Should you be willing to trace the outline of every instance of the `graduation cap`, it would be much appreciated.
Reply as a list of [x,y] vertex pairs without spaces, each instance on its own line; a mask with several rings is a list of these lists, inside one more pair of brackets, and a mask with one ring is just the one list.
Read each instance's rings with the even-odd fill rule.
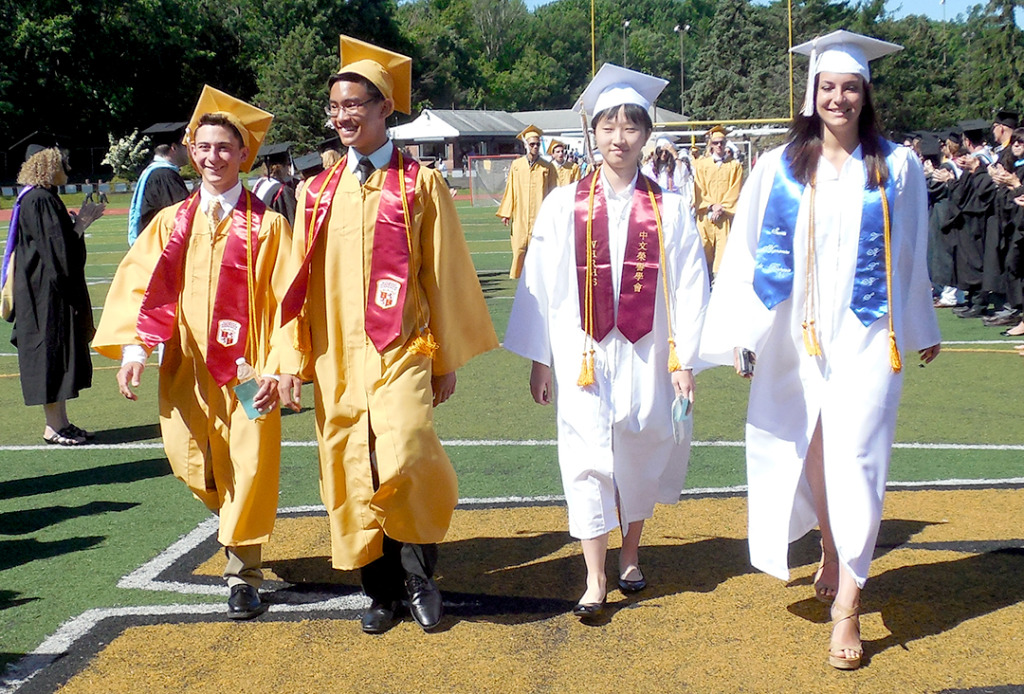
[[59,149],[60,147],[57,137],[46,133],[36,132],[30,138],[32,141],[27,145],[25,153],[25,161],[27,161],[36,154],[47,149],[55,148]]
[[566,148],[566,143],[559,140],[552,138],[548,146],[546,151],[548,155],[552,155],[555,148],[559,146]]
[[295,168],[299,171],[307,178],[316,174],[323,170],[321,157],[318,152],[313,152],[294,159]]
[[1020,121],[1020,114],[1016,111],[1005,109],[1001,109],[997,111],[993,121],[994,124],[1000,124],[1013,129],[1018,128]]
[[669,149],[675,152],[675,147],[671,141],[666,137],[660,137],[655,141],[656,149]]
[[336,131],[331,136],[323,140],[317,144],[317,150],[322,153],[327,150],[332,150],[340,151],[343,146]]
[[365,78],[375,85],[384,97],[393,100],[395,110],[407,114],[411,114],[411,72],[412,58],[345,35],[340,35],[340,65],[338,73],[330,78],[328,86],[333,86],[341,74],[352,73]]
[[919,147],[922,157],[929,158],[937,158],[941,155],[940,141],[932,135],[928,137],[923,137],[919,143]]
[[156,123],[141,131],[140,134],[148,137],[155,146],[163,145],[178,144],[182,142],[188,122],[163,122]]
[[294,146],[292,142],[285,142],[283,143],[268,144],[260,147],[257,158],[267,165],[276,164],[280,164],[287,165],[291,163],[290,149]]
[[241,163],[240,170],[247,173],[253,166],[262,142],[265,138],[274,116],[269,113],[207,85],[205,85],[186,129],[185,137],[186,143],[191,143],[199,126],[199,121],[202,116],[208,114],[218,114],[224,116],[238,131],[243,140],[243,146],[249,149],[248,158]]
[[726,136],[726,132],[723,126],[719,125],[715,125],[706,132],[705,135],[706,139],[710,140],[710,139],[714,134],[718,133],[723,135],[723,137]]
[[527,126],[524,130],[517,135],[517,139],[527,142],[527,138],[531,136],[536,136],[538,139],[542,137],[543,131],[533,124]]
[[647,110],[667,85],[669,81],[605,62],[595,75],[577,101],[572,110],[578,112],[582,111],[592,116],[609,109],[628,104],[636,104]]
[[973,141],[980,140],[984,133],[988,130],[990,126],[989,122],[983,119],[971,119],[959,122],[958,127],[960,132],[969,137]]
[[817,74],[824,72],[860,75],[867,83],[871,82],[869,61],[903,50],[902,46],[844,30],[838,30],[790,48],[790,52],[810,56],[810,62],[804,104],[801,113],[805,116],[812,116],[814,112],[814,79]]

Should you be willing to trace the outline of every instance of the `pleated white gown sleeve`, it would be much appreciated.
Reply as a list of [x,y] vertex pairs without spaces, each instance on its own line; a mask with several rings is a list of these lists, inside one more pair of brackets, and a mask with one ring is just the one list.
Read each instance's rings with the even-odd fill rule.
[[[685,441],[678,445],[673,441],[670,410],[674,394],[668,367],[668,337],[664,294],[659,273],[653,331],[632,345],[615,327],[595,348],[595,384],[584,389],[577,385],[585,341],[580,317],[573,218],[575,185],[554,190],[541,206],[513,306],[503,346],[512,352],[552,367],[554,378],[559,463],[569,514],[569,534],[578,539],[592,539],[620,526],[615,500],[617,490],[623,524],[651,517],[655,503],[676,503],[685,482],[690,446],[689,428]],[[677,354],[684,366],[696,364],[708,284],[704,255],[691,213],[680,196],[664,192],[661,207],[670,280]],[[608,194],[609,237],[616,298],[621,275],[633,187],[618,196]]]
[[[817,525],[811,493],[802,467],[819,415],[822,423],[826,495],[839,556],[862,587],[866,580],[880,522],[902,380],[890,367],[887,317],[883,317],[865,327],[851,310],[850,301],[856,267],[866,172],[859,147],[838,171],[822,157],[818,166],[815,208],[817,327],[822,356],[808,356],[801,336],[805,305],[810,187],[804,191],[793,240],[794,282],[791,296],[769,311],[755,294],[752,285],[761,224],[782,153],[782,147],[762,156],[744,187],[723,262],[715,283],[702,336],[701,357],[713,363],[733,365],[733,347],[747,347],[756,352],[757,362],[750,392],[746,430],[746,445],[749,494],[749,546],[754,567],[788,581],[787,545]],[[927,193],[921,165],[908,149],[899,147],[894,155],[895,199],[890,202],[892,220],[893,286],[891,301],[895,333],[905,364],[917,363],[916,351],[941,342],[927,272]]]

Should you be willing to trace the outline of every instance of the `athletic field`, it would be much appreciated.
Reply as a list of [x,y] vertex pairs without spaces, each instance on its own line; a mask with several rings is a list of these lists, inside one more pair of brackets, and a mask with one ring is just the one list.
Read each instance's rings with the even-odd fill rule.
[[[789,584],[753,571],[747,561],[742,437],[747,384],[723,368],[699,375],[688,489],[679,505],[659,508],[647,528],[641,557],[651,588],[633,597],[610,591],[611,618],[599,627],[585,627],[567,613],[583,589],[583,561],[568,535],[555,456],[553,410],[534,405],[528,393],[528,362],[499,350],[476,359],[459,373],[456,395],[436,411],[438,430],[459,474],[462,503],[441,554],[438,582],[446,598],[446,618],[439,633],[425,635],[411,620],[376,638],[360,633],[358,575],[330,570],[327,522],[319,500],[312,410],[285,416],[279,525],[265,552],[269,613],[251,623],[228,621],[214,519],[171,475],[157,436],[156,368],[145,373],[138,403],[117,394],[114,362],[95,356],[94,386],[68,405],[72,422],[98,433],[94,445],[71,449],[44,445],[42,409],[23,406],[9,324],[0,324],[0,613],[0,692],[219,692],[244,682],[250,691],[476,692],[734,691],[1024,692],[1024,426],[1019,411],[1024,361],[1012,351],[1013,339],[941,310],[944,349],[926,369],[905,354],[906,382],[883,527],[862,616],[866,667],[842,674],[825,665],[829,618],[808,584],[818,556],[813,534],[793,546]],[[499,337],[504,333],[513,294],[507,231],[490,209],[459,204],[459,210]],[[125,251],[125,216],[109,215],[89,229],[87,274],[97,319],[112,275]]]

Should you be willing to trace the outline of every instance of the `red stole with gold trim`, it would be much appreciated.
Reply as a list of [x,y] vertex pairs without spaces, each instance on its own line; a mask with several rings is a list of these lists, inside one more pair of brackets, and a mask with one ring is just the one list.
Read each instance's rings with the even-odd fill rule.
[[[656,218],[648,190],[652,190],[659,206],[661,199],[661,188],[642,174],[638,174],[628,226],[616,318],[614,304],[607,207],[603,189],[603,182],[599,176],[595,187],[591,228],[594,258],[593,291],[593,339],[599,343],[614,326],[633,344],[652,330],[657,292],[660,253]],[[592,177],[597,174],[597,170],[577,183],[574,210],[576,261],[581,321],[581,326],[586,326],[585,287],[587,271],[587,225]]]
[[[233,211],[219,276],[207,346],[206,365],[219,386],[224,386],[236,377],[236,360],[245,355],[249,328],[248,283],[255,280],[255,260],[258,252],[260,227],[266,208],[263,202],[244,189]],[[199,192],[195,191],[182,205],[176,214],[172,233],[157,263],[147,289],[137,321],[138,333],[149,350],[171,338],[177,314],[177,307],[182,289],[185,257],[195,215],[199,205]],[[247,253],[246,231],[252,251],[251,265]]]
[[[366,331],[378,352],[382,352],[401,332],[402,318],[409,280],[409,234],[407,212],[411,215],[419,166],[418,161],[402,158],[396,146],[386,172],[376,218],[364,323]],[[334,168],[317,176],[307,188],[305,209],[307,233],[307,252],[297,276],[288,290],[282,303],[282,326],[298,315],[305,300],[313,251],[327,215],[330,204],[347,162],[347,156]],[[400,159],[404,182],[399,176]],[[405,200],[403,205],[402,192],[404,186]]]

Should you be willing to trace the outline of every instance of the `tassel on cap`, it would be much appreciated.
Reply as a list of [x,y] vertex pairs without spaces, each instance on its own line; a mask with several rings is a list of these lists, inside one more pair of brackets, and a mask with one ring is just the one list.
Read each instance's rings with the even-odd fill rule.
[[679,359],[676,351],[675,342],[672,338],[668,340],[669,345],[668,370],[670,373],[682,370],[682,365]]
[[902,362],[900,353],[896,341],[895,334],[890,330],[889,335],[890,357],[890,362],[894,373],[900,373],[902,369]]
[[434,338],[429,328],[424,328],[419,335],[412,341],[407,349],[408,353],[423,355],[433,359],[439,347],[439,345]]
[[577,386],[584,387],[595,384],[594,365],[594,350],[590,350],[588,354],[585,350],[581,367],[581,372],[577,382]]

